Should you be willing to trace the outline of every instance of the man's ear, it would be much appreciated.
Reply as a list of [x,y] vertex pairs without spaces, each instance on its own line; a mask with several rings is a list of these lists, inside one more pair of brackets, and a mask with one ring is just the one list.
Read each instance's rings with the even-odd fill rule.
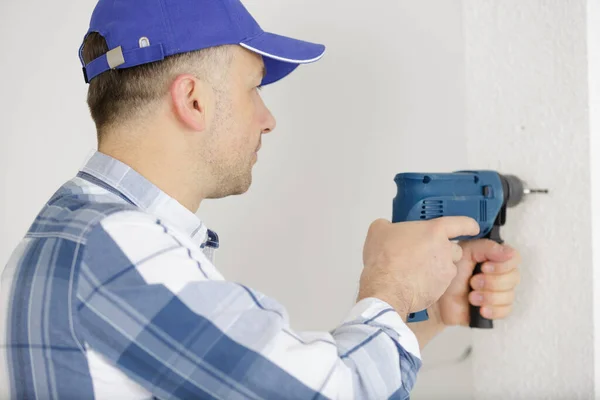
[[208,91],[208,86],[192,75],[186,74],[177,76],[171,86],[170,93],[173,104],[173,110],[178,120],[187,127],[194,131],[203,131],[206,127],[206,119],[207,103],[210,97]]

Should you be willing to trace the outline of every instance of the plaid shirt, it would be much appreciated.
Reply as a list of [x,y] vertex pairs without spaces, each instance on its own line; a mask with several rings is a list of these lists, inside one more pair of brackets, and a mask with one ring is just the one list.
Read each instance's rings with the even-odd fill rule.
[[97,152],[75,178],[63,185],[46,204],[11,257],[3,273],[0,288],[0,308],[5,311],[0,320],[0,398],[26,399],[199,399],[285,399],[358,398],[363,399],[408,398],[421,363],[417,338],[388,304],[376,299],[363,299],[351,311],[343,324],[331,332],[296,332],[291,329],[287,312],[277,301],[247,287],[225,280],[213,264],[214,251],[218,246],[218,238],[195,215],[123,163]]

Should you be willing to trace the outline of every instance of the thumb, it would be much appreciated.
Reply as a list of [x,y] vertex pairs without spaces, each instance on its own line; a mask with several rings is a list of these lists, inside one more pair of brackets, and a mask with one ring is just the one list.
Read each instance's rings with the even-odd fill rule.
[[515,250],[511,247],[507,245],[502,245],[486,238],[481,240],[476,240],[459,243],[463,249],[463,260],[473,261],[479,263],[487,261],[498,262],[504,262],[509,260],[515,255]]

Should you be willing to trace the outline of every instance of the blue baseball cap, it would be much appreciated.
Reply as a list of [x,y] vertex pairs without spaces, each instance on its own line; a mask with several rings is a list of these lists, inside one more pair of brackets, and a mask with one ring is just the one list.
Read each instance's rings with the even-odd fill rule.
[[83,40],[92,32],[96,32],[103,36],[108,43],[109,52],[86,65],[83,59],[83,42],[79,50],[79,55],[86,83],[102,73],[112,69],[124,69],[161,60],[168,56],[223,45],[239,45],[262,56],[267,72],[261,85],[267,85],[282,79],[293,71],[301,64],[311,63],[320,59],[325,51],[325,46],[274,34],[263,31],[259,25],[239,0],[99,0],[92,15],[89,29]]

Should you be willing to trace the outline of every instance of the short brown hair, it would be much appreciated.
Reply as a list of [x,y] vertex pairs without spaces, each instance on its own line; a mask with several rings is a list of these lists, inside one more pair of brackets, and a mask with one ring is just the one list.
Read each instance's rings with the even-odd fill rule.
[[[231,61],[232,57],[227,45],[192,52],[179,54],[167,57],[163,60],[130,68],[110,70],[92,79],[89,85],[87,100],[91,115],[96,125],[99,142],[103,133],[112,126],[126,121],[139,115],[148,109],[149,105],[156,102],[167,93],[172,79],[177,75],[183,73],[190,73],[205,79],[212,79],[213,66],[218,65],[221,72]],[[86,38],[83,49],[83,59],[86,64],[108,52],[108,48],[105,38],[93,31]]]

